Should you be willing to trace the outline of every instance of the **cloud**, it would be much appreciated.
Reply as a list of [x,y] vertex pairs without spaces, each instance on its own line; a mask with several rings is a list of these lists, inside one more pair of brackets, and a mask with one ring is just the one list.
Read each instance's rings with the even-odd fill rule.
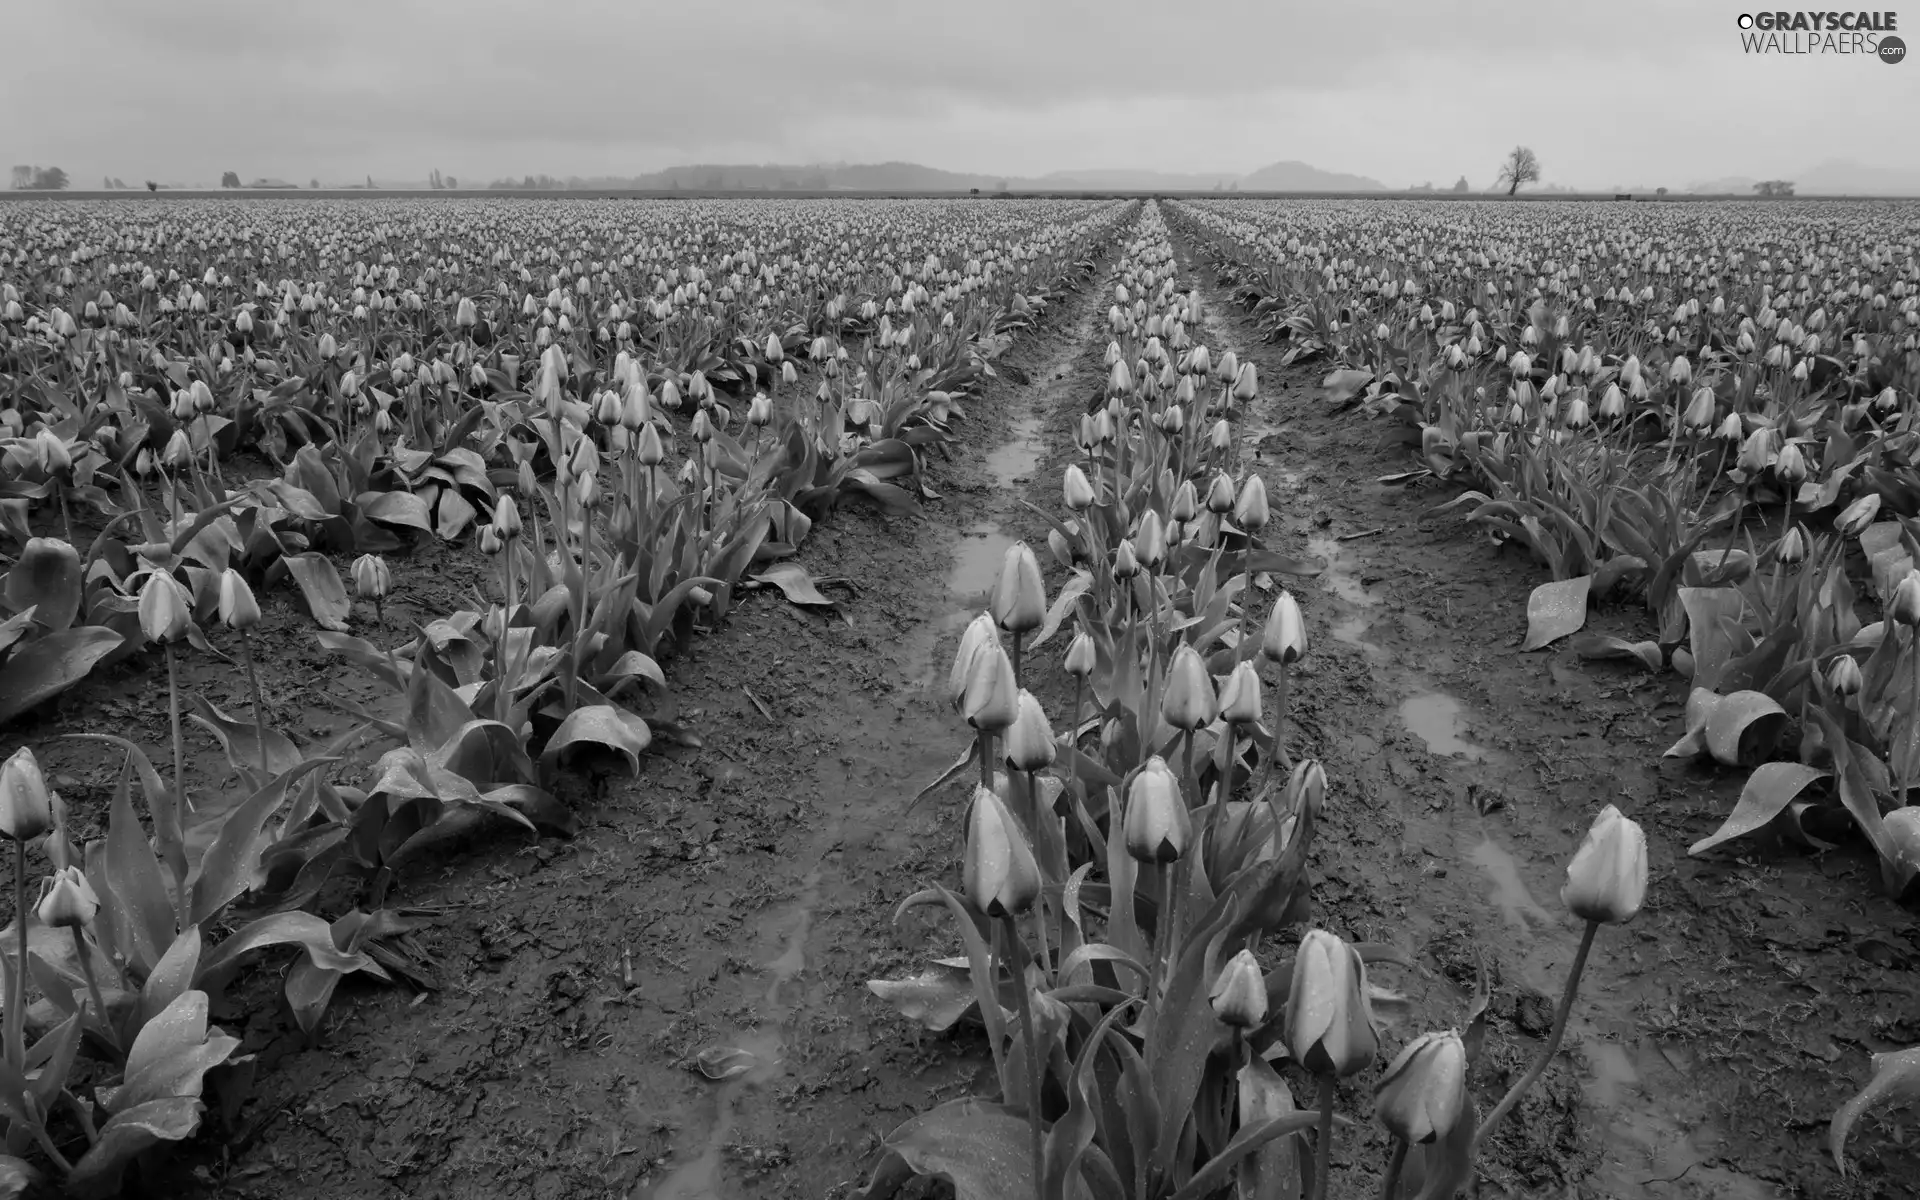
[[22,7],[9,18],[9,69],[0,87],[0,139],[17,161],[60,162],[82,181],[103,173],[182,180],[242,176],[422,178],[430,166],[458,175],[637,173],[684,161],[906,159],[954,169],[1019,174],[1095,164],[1240,172],[1285,157],[1401,183],[1429,177],[1486,179],[1504,148],[1523,140],[1541,152],[1550,181],[1685,181],[1734,172],[1772,175],[1826,156],[1884,162],[1897,114],[1920,110],[1920,66],[1840,58],[1757,59],[1740,53],[1734,6],[1457,1],[1284,3],[1277,0],[972,0],[962,5],[870,0],[729,0],[725,4],[350,0],[311,6],[238,5],[210,0],[96,0]]

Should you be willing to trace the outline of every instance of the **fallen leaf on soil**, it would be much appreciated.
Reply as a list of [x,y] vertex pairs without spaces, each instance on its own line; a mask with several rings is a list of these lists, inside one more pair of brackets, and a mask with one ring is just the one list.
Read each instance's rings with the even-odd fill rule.
[[975,1007],[975,996],[966,959],[939,960],[920,974],[904,980],[869,980],[866,985],[875,996],[891,1005],[903,1016],[934,1032],[942,1032],[950,1028],[963,1016]]
[[1543,584],[1533,591],[1528,602],[1529,635],[1522,647],[1523,651],[1537,650],[1580,630],[1585,622],[1591,575],[1583,575],[1575,578]]
[[719,1081],[733,1078],[747,1073],[761,1062],[761,1057],[751,1051],[736,1047],[716,1046],[701,1050],[694,1060],[697,1068],[708,1079]]
[[820,593],[809,573],[797,563],[785,562],[774,564],[761,573],[749,577],[755,583],[777,586],[791,603],[802,605],[832,607],[836,603]]

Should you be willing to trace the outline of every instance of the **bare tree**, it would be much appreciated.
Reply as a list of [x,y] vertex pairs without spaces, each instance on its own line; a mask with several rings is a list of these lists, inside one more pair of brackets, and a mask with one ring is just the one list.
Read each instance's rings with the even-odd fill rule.
[[1541,177],[1541,168],[1538,158],[1531,149],[1523,146],[1516,146],[1502,163],[1496,186],[1505,185],[1509,196],[1516,194],[1518,187],[1524,184],[1539,181]]

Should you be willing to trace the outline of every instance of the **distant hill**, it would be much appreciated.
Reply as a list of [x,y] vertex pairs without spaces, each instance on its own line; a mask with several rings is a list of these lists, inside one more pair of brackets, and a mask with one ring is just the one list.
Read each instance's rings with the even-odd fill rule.
[[[1774,177],[1792,181],[1799,195],[1838,195],[1891,197],[1920,196],[1920,171],[1895,168],[1871,167],[1847,160],[1828,160],[1796,173],[1788,173]],[[1751,195],[1758,180],[1744,176],[1731,176],[1691,184],[1684,190],[1693,194],[1716,194]]]
[[1355,175],[1324,171],[1302,162],[1284,161],[1267,165],[1241,178],[1238,186],[1244,191],[1388,191],[1384,184],[1371,178]]
[[1034,181],[1040,187],[1066,190],[1185,191],[1208,190],[1240,181],[1242,176],[1232,173],[1172,173],[1148,170],[1118,168],[1114,169],[1085,169],[1053,172]]

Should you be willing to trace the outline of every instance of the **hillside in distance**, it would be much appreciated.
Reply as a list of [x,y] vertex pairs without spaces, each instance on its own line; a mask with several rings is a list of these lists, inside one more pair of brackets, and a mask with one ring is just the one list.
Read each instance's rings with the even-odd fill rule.
[[[944,192],[963,191],[1208,191],[1231,187],[1240,191],[1385,191],[1385,185],[1369,177],[1325,171],[1298,161],[1276,162],[1245,175],[1226,172],[1180,173],[1130,168],[1095,168],[1058,171],[1036,177],[955,172],[915,163],[893,161],[880,163],[766,164],[690,164],[632,177],[570,178],[565,183],[569,187],[708,191],[759,190]],[[498,185],[511,187],[514,181],[505,178]]]

